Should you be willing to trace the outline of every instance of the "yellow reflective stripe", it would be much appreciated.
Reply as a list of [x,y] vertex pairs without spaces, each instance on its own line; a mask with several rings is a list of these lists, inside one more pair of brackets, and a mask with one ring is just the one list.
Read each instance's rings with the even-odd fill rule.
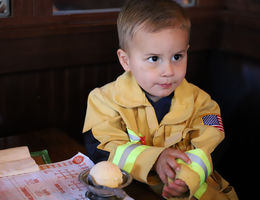
[[199,165],[203,170],[204,174],[204,178],[203,182],[206,181],[206,180],[208,176],[208,170],[202,159],[198,156],[194,154],[187,152],[186,153],[188,157],[189,157],[191,161]]
[[139,146],[141,145],[139,144],[134,143],[132,144],[126,148],[125,149],[122,155],[118,164],[119,168],[123,169],[126,163],[128,157],[133,150]]
[[119,168],[123,169],[128,172],[130,173],[137,158],[141,152],[142,152],[149,147],[148,146],[139,144],[137,144],[134,142],[128,142],[128,143],[118,146],[112,162],[117,165],[119,166]]
[[208,186],[206,182],[205,181],[195,193],[194,196],[195,197],[199,200],[203,195],[206,191],[207,190],[207,186]]
[[129,155],[127,158],[124,166],[123,169],[129,173],[131,172],[134,165],[135,161],[141,152],[142,152],[149,147],[145,145],[140,145],[134,149]]
[[128,133],[130,134],[138,137],[138,136],[135,132],[128,128],[127,129]]
[[207,175],[208,177],[211,173],[211,166],[208,158],[204,152],[204,151],[198,148],[199,149],[196,149],[192,150],[186,152],[189,153],[199,156],[203,161],[203,162],[207,168],[207,173],[208,171]]
[[125,149],[132,144],[134,143],[129,143],[131,142],[124,144],[123,145],[119,145],[116,150],[116,153],[115,154],[112,162],[117,165],[118,165],[121,157]]
[[179,159],[177,159],[177,162],[181,164],[183,164],[187,166],[197,173],[200,177],[200,185],[201,185],[205,182],[207,178],[210,174],[211,172],[211,168],[210,163],[205,153],[200,149],[195,149],[193,150],[192,150],[185,152],[192,162],[191,164],[188,164],[183,161]]
[[139,142],[140,141],[140,137],[134,132],[128,128],[127,129],[128,135],[130,139],[131,142]]
[[195,162],[193,162],[190,164],[185,163],[183,160],[179,159],[175,160],[177,161],[177,163],[186,165],[187,166],[192,170],[196,172],[200,177],[200,185],[203,184],[203,183],[205,179],[205,174],[203,169],[200,165]]

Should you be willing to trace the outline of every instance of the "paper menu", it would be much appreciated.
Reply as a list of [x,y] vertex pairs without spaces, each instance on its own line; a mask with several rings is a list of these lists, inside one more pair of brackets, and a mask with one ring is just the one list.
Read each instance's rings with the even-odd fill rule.
[[91,168],[94,164],[86,155],[79,153],[68,160],[51,164],[40,165],[40,171],[35,172],[21,175],[11,176],[0,178],[0,200],[66,200],[85,200],[85,194],[86,190],[84,185],[78,181],[78,177],[81,171]]

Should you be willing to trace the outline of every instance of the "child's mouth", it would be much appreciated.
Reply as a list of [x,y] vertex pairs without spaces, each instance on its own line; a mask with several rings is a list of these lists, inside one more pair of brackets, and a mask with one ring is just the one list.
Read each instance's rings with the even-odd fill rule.
[[171,87],[173,85],[171,83],[167,84],[169,83],[165,84],[159,84],[162,88],[167,89]]

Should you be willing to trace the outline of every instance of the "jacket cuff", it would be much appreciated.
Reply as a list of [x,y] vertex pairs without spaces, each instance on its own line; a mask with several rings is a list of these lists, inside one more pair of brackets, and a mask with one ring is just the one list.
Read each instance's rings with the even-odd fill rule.
[[132,171],[131,174],[133,174],[135,179],[140,180],[138,181],[144,182],[150,185],[158,184],[159,181],[160,183],[160,180],[156,174],[157,173],[149,173],[151,172],[154,165],[162,151],[166,148],[163,147],[149,147],[140,154],[136,160]]
[[180,179],[184,181],[188,187],[189,189],[189,199],[191,198],[200,187],[200,177],[196,172],[192,170],[188,167],[185,165],[181,164],[180,166],[180,170],[176,173],[176,179]]

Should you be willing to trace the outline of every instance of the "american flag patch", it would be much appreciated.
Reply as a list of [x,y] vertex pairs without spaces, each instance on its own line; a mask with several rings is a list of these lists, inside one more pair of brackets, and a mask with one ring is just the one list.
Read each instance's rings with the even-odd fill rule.
[[215,114],[206,114],[208,115],[204,115],[202,118],[202,122],[203,120],[204,125],[213,126],[217,128],[221,131],[224,132],[224,128],[223,126],[222,119],[219,115]]

